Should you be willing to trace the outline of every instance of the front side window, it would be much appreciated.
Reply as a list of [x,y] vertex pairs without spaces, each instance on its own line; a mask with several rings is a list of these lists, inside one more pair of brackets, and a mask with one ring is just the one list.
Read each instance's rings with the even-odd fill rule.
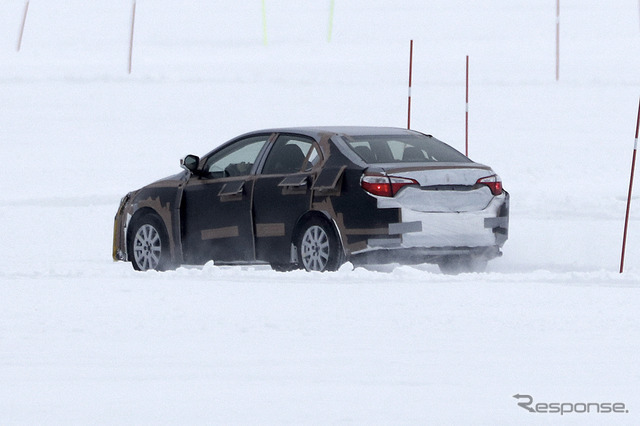
[[422,162],[471,162],[468,158],[450,146],[430,136],[414,135],[374,135],[370,136],[352,136],[345,139],[350,148],[366,162],[370,164],[377,163],[399,163]]
[[263,169],[262,174],[288,174],[311,170],[319,163],[321,158],[317,148],[312,139],[301,136],[281,135],[276,141],[267,158]]
[[249,175],[258,156],[268,139],[270,135],[261,135],[252,137],[238,141],[226,147],[210,156],[206,161],[203,170],[210,178],[217,178]]

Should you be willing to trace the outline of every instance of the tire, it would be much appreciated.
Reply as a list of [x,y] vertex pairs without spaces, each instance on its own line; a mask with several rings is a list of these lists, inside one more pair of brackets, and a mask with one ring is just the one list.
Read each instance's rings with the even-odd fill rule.
[[485,271],[487,266],[488,261],[485,257],[469,255],[455,255],[451,256],[448,256],[442,259],[438,264],[440,270],[443,274],[452,275],[463,273],[480,273]]
[[128,251],[133,268],[138,271],[154,270],[161,271],[170,269],[170,255],[169,250],[168,235],[164,226],[159,217],[154,214],[146,214],[135,221],[130,235]]
[[274,271],[279,272],[289,272],[300,268],[299,267],[298,265],[293,263],[277,263],[273,262],[275,263],[270,263],[270,266]]
[[336,234],[332,226],[324,220],[317,218],[313,218],[305,223],[300,230],[296,245],[298,254],[298,265],[308,271],[335,271],[341,266],[343,257],[340,244]]

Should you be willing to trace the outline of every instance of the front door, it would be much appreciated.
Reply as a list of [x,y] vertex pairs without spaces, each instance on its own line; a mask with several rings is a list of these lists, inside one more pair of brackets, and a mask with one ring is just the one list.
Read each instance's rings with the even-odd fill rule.
[[192,175],[185,187],[183,195],[183,244],[186,263],[203,263],[209,260],[225,262],[242,262],[255,260],[255,253],[251,204],[254,189],[255,163],[270,136],[268,134],[245,138],[230,144],[201,160],[201,176]]

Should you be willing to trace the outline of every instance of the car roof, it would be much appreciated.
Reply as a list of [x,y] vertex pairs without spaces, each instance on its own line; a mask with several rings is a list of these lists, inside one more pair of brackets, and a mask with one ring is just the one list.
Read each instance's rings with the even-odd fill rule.
[[317,139],[324,135],[357,136],[384,135],[398,135],[402,134],[411,135],[417,135],[422,133],[402,128],[370,126],[309,126],[305,127],[292,127],[268,129],[250,133],[291,133],[302,134],[313,137]]

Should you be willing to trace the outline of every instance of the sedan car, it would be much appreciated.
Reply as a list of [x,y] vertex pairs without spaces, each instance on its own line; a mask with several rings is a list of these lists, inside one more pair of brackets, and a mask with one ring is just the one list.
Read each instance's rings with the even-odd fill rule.
[[303,268],[309,271],[334,271],[347,261],[357,264],[410,263],[436,263],[444,273],[482,271],[490,260],[500,255],[508,234],[509,194],[503,190],[501,179],[490,167],[476,163],[435,137],[410,130],[381,127],[309,127],[263,130],[244,134],[220,146],[202,157],[187,155],[181,162],[183,171],[127,194],[122,200],[115,218],[113,256],[115,260],[130,261],[136,270],[166,270],[185,264],[203,264],[212,260],[217,264],[265,263],[280,271]]

